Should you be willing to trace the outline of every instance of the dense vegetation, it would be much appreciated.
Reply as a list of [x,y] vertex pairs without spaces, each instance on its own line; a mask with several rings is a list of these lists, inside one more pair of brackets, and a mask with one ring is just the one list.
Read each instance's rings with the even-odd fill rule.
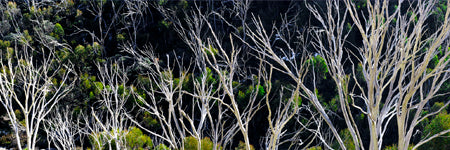
[[71,149],[193,149],[248,149],[444,149],[450,147],[450,116],[449,112],[450,72],[450,18],[449,1],[410,2],[368,1],[252,1],[245,0],[211,1],[135,1],[131,0],[115,1],[100,0],[92,1],[55,0],[51,1],[0,1],[0,50],[1,54],[0,87],[0,147],[24,149],[44,148]]

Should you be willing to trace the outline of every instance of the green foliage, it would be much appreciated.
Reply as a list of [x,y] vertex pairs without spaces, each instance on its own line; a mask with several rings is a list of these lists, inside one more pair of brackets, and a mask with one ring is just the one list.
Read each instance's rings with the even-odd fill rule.
[[[99,56],[101,54],[102,46],[97,42],[93,42],[92,45],[93,51],[97,53],[98,53]],[[93,53],[92,50],[91,53]]]
[[179,0],[178,6],[179,6],[184,9],[186,9],[188,6],[188,2],[185,0],[181,0],[180,2]]
[[103,83],[99,82],[94,82],[95,89],[94,90],[94,94],[99,95],[97,94],[101,94],[99,93],[103,90],[104,86]]
[[159,0],[158,3],[159,5],[163,5],[167,3],[167,0]]
[[156,146],[154,150],[172,150],[170,148],[163,144],[158,144],[160,145]]
[[81,17],[83,13],[81,10],[77,9],[76,12],[76,16],[74,17]]
[[364,9],[367,5],[367,1],[361,0],[363,1],[359,0],[353,0],[353,2],[356,6],[358,10]]
[[0,40],[0,49],[4,49],[10,46],[10,41],[6,41]]
[[238,91],[237,100],[240,101],[241,101],[245,99],[246,95],[245,93],[240,90]]
[[345,147],[349,149],[355,149],[355,147],[350,131],[347,129],[345,129],[341,131],[340,134],[340,135],[343,140]]
[[84,58],[84,56],[83,56],[85,53],[85,47],[83,45],[79,45],[75,47],[75,55],[76,53],[79,57]]
[[441,22],[444,22],[445,20],[445,14],[447,13],[445,13],[447,10],[447,5],[446,3],[448,2],[444,1],[439,1],[435,8],[435,10],[433,12],[434,15],[436,15],[437,20]]
[[318,146],[314,146],[314,147],[307,148],[306,150],[322,150],[322,147]]
[[[450,115],[445,112],[441,112],[431,120],[431,122],[427,125],[425,127],[422,134],[422,138],[425,138],[438,133],[442,131],[450,129]],[[432,140],[426,143],[419,148],[421,149],[434,150],[438,150],[443,148],[446,147],[450,147],[450,133],[449,133],[442,135],[442,137],[439,137]]]
[[152,117],[150,113],[148,112],[144,112],[143,115],[143,125],[148,128],[149,127],[154,127],[158,125],[158,121]]
[[[201,74],[203,75],[196,77],[197,82],[202,82],[202,77],[206,77],[206,83],[210,85],[217,85],[218,81],[216,79],[213,75],[213,74],[212,70],[208,67],[206,67],[206,74],[204,73]],[[183,86],[187,86],[187,83],[190,81],[185,81]],[[187,80],[189,80],[188,78]]]
[[263,86],[261,85],[256,85],[257,93],[258,96],[261,97],[265,95],[265,90]]
[[168,28],[169,28],[172,23],[173,22],[168,22],[164,20],[163,20],[159,22],[159,25],[167,29]]
[[[127,144],[123,146],[125,146],[129,148],[129,149],[138,150],[149,149],[153,148],[153,143],[151,138],[143,133],[139,128],[134,127],[130,127],[127,131],[108,131],[111,132],[117,132],[120,134],[125,134],[124,139],[120,139],[122,142]],[[112,149],[115,149],[117,142],[114,140],[109,139],[108,134],[104,132],[99,132],[101,133],[93,133],[89,136],[89,140],[94,150],[102,150],[107,149],[112,146]]]
[[128,147],[134,150],[138,149],[142,150],[141,149],[147,148],[145,149],[153,148],[153,144],[152,139],[148,136],[142,133],[142,131],[138,128],[134,127],[130,127],[128,132],[126,136],[127,147]]
[[237,29],[238,33],[242,33],[243,29],[242,25],[241,27],[240,25]]
[[[348,149],[355,149],[355,146],[350,132],[347,128],[342,130],[341,130],[339,134],[342,139],[344,143],[344,146]],[[339,149],[340,147],[338,143],[336,142],[337,143],[333,143],[332,147],[335,149]]]
[[291,104],[293,110],[294,109],[295,109],[301,106],[302,102],[302,100],[301,96],[297,93],[298,94],[294,94],[293,98],[292,96],[294,102],[292,106]]
[[24,29],[23,34],[22,33],[19,40],[19,44],[26,45],[28,44],[31,45],[33,44],[33,41],[31,35],[30,35],[28,30],[25,30]]
[[337,102],[337,98],[333,98],[333,100],[332,98],[330,102],[329,100],[329,106],[331,109],[332,110],[335,112],[339,109],[338,108],[339,103]]
[[358,118],[361,120],[363,120],[365,117],[364,113],[361,113]]
[[[435,103],[434,103],[432,107],[430,109],[431,113],[432,112],[438,111],[440,108],[444,107],[445,104],[442,102],[437,102]],[[442,111],[442,113],[447,113],[447,110],[444,108]]]
[[203,48],[203,52],[204,50],[205,52],[208,56],[214,56],[218,54],[218,49],[217,49],[213,47],[211,46],[213,45],[208,45],[208,47],[207,48]]
[[352,29],[352,25],[349,23],[347,23],[346,27],[347,31],[350,31]]
[[[439,59],[437,55],[433,57],[429,63],[427,67],[427,68],[432,69],[433,69],[438,65],[439,61]],[[429,73],[428,70],[427,73]]]
[[63,36],[64,34],[64,30],[62,26],[60,25],[62,24],[56,23],[54,27],[54,31],[53,31],[56,35]]
[[7,47],[6,49],[7,55],[6,53],[6,58],[11,59],[12,59],[12,58],[14,54],[14,49],[10,47]]
[[106,137],[101,133],[92,133],[88,138],[90,143],[93,148],[93,149],[98,150],[102,150],[106,148],[103,148],[107,146],[105,146],[106,144]]
[[[102,63],[104,60],[100,58],[102,50],[102,46],[96,42],[93,42],[92,45],[89,44],[85,46],[81,45],[77,45],[74,50],[74,54],[70,58],[72,62],[76,64],[77,67],[79,67],[80,71],[85,72],[91,72],[91,69],[93,66],[92,62],[97,62]],[[66,52],[63,52],[59,55],[69,55],[70,57],[70,53]]]
[[17,120],[19,120],[19,121],[24,119],[24,117],[21,111],[17,109],[14,111],[15,117],[16,115]]
[[356,78],[359,80],[364,80],[363,67],[361,63],[358,63],[356,70]]
[[256,86],[250,85],[249,85],[244,95],[247,97],[248,96],[255,92],[256,92],[257,96],[260,97],[264,96],[265,95],[265,91],[264,86],[260,85],[254,85]]
[[326,79],[326,75],[328,72],[328,70],[327,65],[325,60],[322,56],[318,55],[316,55],[307,61],[308,66],[309,64],[310,70],[313,70],[318,74],[324,79]]
[[[398,150],[398,148],[397,144],[392,144],[394,145],[387,146],[383,149],[385,150]],[[415,146],[414,145],[410,145],[409,147],[408,145],[408,150],[413,150],[411,149]]]
[[[196,150],[200,149],[205,150],[213,150],[214,148],[214,143],[209,139],[211,138],[206,137],[200,140],[201,144],[199,145],[201,146],[199,149],[198,145],[198,141],[195,137],[189,136],[191,137],[186,137],[184,140],[184,150]],[[217,148],[218,149],[222,149],[219,145]]]
[[121,41],[125,40],[125,38],[123,34],[117,34],[116,39],[118,40],[116,41]]
[[[235,150],[246,150],[246,144],[244,142],[240,141],[239,142],[239,143],[237,147],[236,146]],[[255,150],[254,146],[252,145],[250,145],[250,150]]]
[[85,73],[80,76],[80,77],[82,84],[82,85],[85,89],[89,89],[92,87],[91,84],[90,78],[91,79],[87,73]]
[[95,97],[95,96],[93,92],[94,91],[90,91],[89,93],[89,97],[91,100],[96,98]]
[[86,73],[80,75],[81,89],[84,92],[89,93],[89,99],[94,99],[100,94],[104,87],[103,83],[96,81],[96,76],[91,76]]
[[[20,12],[19,8],[17,8],[17,6],[16,2],[9,1],[8,3],[5,11],[2,10],[2,14],[3,12],[5,16],[5,19],[10,19],[10,20]],[[4,7],[1,8],[4,9]],[[7,10],[9,11],[6,11]]]
[[7,8],[10,9],[16,9],[17,7],[17,6],[16,2],[10,1],[9,1],[7,5]]
[[64,62],[70,59],[70,51],[66,48],[64,48],[58,51],[56,51],[56,54],[60,60]]

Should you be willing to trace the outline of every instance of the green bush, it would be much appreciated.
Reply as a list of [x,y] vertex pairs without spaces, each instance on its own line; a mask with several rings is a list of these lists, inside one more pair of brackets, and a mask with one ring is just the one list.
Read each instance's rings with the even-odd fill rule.
[[327,65],[324,58],[319,55],[317,55],[308,60],[307,62],[308,66],[309,64],[310,70],[314,70],[317,73],[324,79],[326,79],[326,73],[328,73],[328,70]]
[[56,23],[54,27],[54,31],[53,31],[56,35],[63,36],[64,34],[64,30],[62,26],[60,25],[62,24]]
[[[339,134],[343,141],[344,146],[348,149],[355,149],[355,146],[350,132],[347,128],[342,130],[341,130]],[[336,142],[337,143],[333,143],[332,147],[335,149],[340,149],[340,147],[338,143]]]
[[351,149],[355,149],[355,147],[350,131],[347,129],[345,129],[341,131],[340,134],[341,137],[343,141],[346,148]]
[[148,136],[142,133],[142,131],[138,128],[134,127],[131,127],[130,126],[129,131],[126,136],[127,147],[134,150],[139,149],[144,149],[144,148],[148,149],[153,148],[153,144],[152,139]]
[[106,149],[103,147],[107,147],[105,142],[106,140],[103,134],[101,133],[92,133],[88,138],[91,145],[93,149],[97,150],[101,150]]
[[[153,143],[151,138],[143,133],[139,128],[133,127],[129,127],[128,131],[121,131],[121,134],[125,134],[125,139],[121,139],[123,143],[125,143],[127,148],[135,150],[152,149],[153,147]],[[110,145],[108,144],[109,138],[105,132],[101,132],[99,133],[92,133],[89,137],[89,141],[94,149],[97,150],[102,150],[107,149],[111,146],[114,150],[116,147],[116,141],[112,140]],[[115,131],[111,131],[109,132],[113,132]]]
[[[246,150],[246,144],[244,142],[240,141],[238,145],[235,149],[236,150]],[[254,146],[252,145],[250,145],[250,150],[255,150]]]
[[[450,129],[450,115],[445,112],[441,112],[431,120],[431,122],[427,125],[425,127],[422,134],[422,138],[425,138],[438,133],[444,130],[446,130]],[[442,148],[446,147],[450,147],[450,133],[448,133],[440,137],[436,138],[428,142],[420,147],[419,149],[436,150],[442,149]]]
[[209,45],[208,48],[204,48],[203,50],[205,51],[208,56],[214,56],[218,54],[218,49],[217,49],[213,47],[211,46],[213,45]]
[[322,147],[318,146],[314,146],[314,147],[307,148],[307,150],[322,150]]
[[156,146],[154,150],[172,150],[170,148],[163,144],[158,144],[160,145]]
[[[190,137],[186,137],[184,140],[184,150],[199,150],[198,143],[197,139],[191,136]],[[200,145],[201,150],[213,150],[214,148],[214,143],[209,139],[211,138],[206,137],[200,140],[201,143]],[[217,148],[218,149],[222,149],[219,145]]]
[[[383,149],[385,150],[398,150],[398,148],[397,144],[392,144],[394,145],[387,146]],[[408,148],[408,150],[412,150],[412,149],[414,145],[410,145]]]
[[83,45],[79,45],[75,47],[75,55],[76,53],[79,57],[84,58],[83,55],[84,57],[85,51],[85,47]]

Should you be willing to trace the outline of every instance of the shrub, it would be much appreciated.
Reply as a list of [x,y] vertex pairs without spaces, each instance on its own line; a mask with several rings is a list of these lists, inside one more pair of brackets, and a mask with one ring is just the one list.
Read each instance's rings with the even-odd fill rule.
[[[246,144],[244,142],[240,141],[238,145],[235,149],[236,150],[246,150]],[[256,149],[252,146],[254,145],[250,145],[250,150],[254,150]]]
[[54,25],[54,29],[53,30],[55,31],[53,31],[56,35],[63,36],[64,34],[64,30],[62,26],[60,25],[62,24],[57,23]]
[[[199,149],[198,144],[198,140],[195,138],[191,136],[190,137],[186,137],[184,140],[184,150],[197,150]],[[213,150],[214,148],[214,143],[209,139],[211,138],[206,137],[199,141],[201,142],[200,147],[201,150]],[[222,149],[219,145],[217,149]]]
[[[430,135],[433,135],[438,133],[444,130],[446,130],[450,129],[450,115],[445,112],[441,112],[431,120],[431,122],[427,125],[426,125],[422,134],[422,138],[424,138]],[[450,147],[450,133],[446,133],[448,134],[443,135],[443,137],[439,137],[432,140],[421,146],[420,149],[436,150],[441,149],[445,147]]]
[[155,147],[155,150],[172,150],[170,148],[163,144],[159,144],[159,145]]
[[[392,144],[394,145],[387,146],[383,149],[385,150],[397,150],[398,148],[397,144]],[[408,148],[408,150],[412,150],[413,146],[414,145],[410,145]]]
[[313,146],[315,147],[311,147],[306,150],[321,150],[323,149],[319,146]]
[[127,147],[134,150],[137,149],[141,149],[145,148],[148,149],[153,147],[153,143],[151,138],[148,136],[142,133],[142,131],[138,128],[134,127],[130,127],[129,130],[129,131],[126,136]]

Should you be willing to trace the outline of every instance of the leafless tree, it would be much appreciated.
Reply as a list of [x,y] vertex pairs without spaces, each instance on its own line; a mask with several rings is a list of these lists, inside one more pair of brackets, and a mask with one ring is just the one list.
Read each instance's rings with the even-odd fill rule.
[[125,105],[130,96],[130,88],[127,84],[128,80],[126,69],[122,63],[118,62],[111,63],[97,64],[100,73],[99,77],[101,84],[96,85],[96,88],[100,91],[99,104],[98,108],[91,107],[91,112],[83,115],[85,124],[82,126],[86,129],[82,130],[83,134],[87,135],[93,143],[95,147],[100,148],[107,146],[111,149],[113,145],[117,149],[127,149],[125,137],[128,132],[127,130],[130,124],[127,118],[127,112]]
[[[226,135],[225,141],[229,142],[234,135],[236,129],[243,137],[248,149],[250,149],[250,145],[248,131],[248,125],[252,118],[260,107],[260,103],[256,102],[257,95],[256,92],[252,94],[247,106],[243,110],[239,108],[234,90],[233,83],[234,79],[240,71],[239,65],[241,48],[233,43],[231,43],[231,50],[225,50],[222,44],[223,38],[227,38],[231,41],[234,40],[232,36],[224,37],[217,32],[210,20],[215,17],[222,18],[221,15],[216,12],[204,13],[197,7],[192,9],[194,10],[186,13],[192,14],[186,17],[184,21],[182,21],[178,18],[174,17],[172,11],[160,7],[159,9],[163,14],[165,16],[174,23],[175,29],[183,40],[188,46],[191,51],[195,54],[195,64],[202,73],[207,73],[207,66],[217,76],[219,84],[218,88],[219,92],[213,99],[217,100],[220,106],[218,106],[220,110],[226,110],[231,112],[233,121],[236,121],[236,125],[229,128],[228,132],[227,132],[221,136]],[[220,138],[213,135],[213,141],[223,141],[214,138]],[[231,102],[225,102],[223,98],[229,98]],[[255,81],[255,85],[259,85],[260,83],[259,79]],[[221,120],[210,120],[216,122],[221,122]],[[202,100],[206,97],[199,95]],[[187,23],[187,27],[183,26],[183,23]],[[204,86],[205,82],[198,85]],[[226,119],[221,117],[218,119]],[[221,144],[225,145],[228,143],[223,143]],[[215,130],[216,134],[219,131]],[[207,112],[202,112],[203,114]]]
[[[0,76],[1,103],[6,109],[18,141],[20,143],[20,138],[19,134],[23,131],[18,127],[24,128],[27,139],[27,149],[33,149],[37,140],[37,133],[41,124],[42,124],[46,117],[60,100],[65,97],[73,86],[73,82],[70,82],[69,75],[72,71],[70,66],[61,65],[57,65],[53,62],[56,58],[54,52],[48,53],[41,51],[43,55],[42,62],[39,64],[35,64],[36,60],[32,55],[30,51],[38,51],[30,46],[15,44],[15,48],[8,53],[10,53],[9,58],[2,57],[1,61],[2,69]],[[14,109],[18,109],[23,113],[25,120],[25,124],[22,126],[17,118],[14,114]],[[58,79],[59,83],[55,83],[52,81],[59,73],[62,73],[61,79]],[[19,143],[18,147],[23,147]]]
[[[312,34],[316,36],[315,47],[326,60],[330,73],[338,88],[341,109],[346,123],[357,149],[364,149],[360,133],[361,127],[358,127],[353,118],[351,108],[356,108],[361,112],[366,115],[370,130],[369,149],[381,149],[388,124],[395,117],[398,130],[398,149],[406,150],[410,144],[414,132],[419,123],[425,119],[438,113],[450,103],[448,100],[438,111],[423,115],[424,108],[431,99],[442,94],[437,92],[443,83],[447,81],[449,77],[448,57],[450,52],[445,50],[440,50],[440,47],[448,47],[449,25],[449,10],[446,11],[443,23],[437,28],[436,32],[430,33],[427,21],[431,16],[437,1],[399,1],[395,3],[395,9],[389,8],[391,1],[367,1],[366,7],[367,15],[361,19],[360,12],[354,2],[346,0],[342,1],[327,1],[326,13],[321,14],[316,7],[308,5],[309,9],[321,24]],[[362,35],[362,47],[350,42],[357,51],[352,53],[345,45],[349,31],[345,31],[348,16],[353,21],[350,27]],[[435,135],[431,135],[417,143],[414,148],[418,147],[429,140],[449,132],[450,130],[446,130]],[[432,60],[439,52],[443,54],[434,68],[428,68]],[[353,71],[349,74],[344,71],[344,61],[349,61],[353,66]],[[356,56],[358,60],[345,59],[345,53]],[[357,65],[361,66],[362,80],[358,79]],[[356,83],[354,87],[348,87],[352,78]],[[355,101],[362,101],[364,105],[357,105]],[[402,8],[407,3],[411,3],[410,7]],[[339,11],[340,7],[344,7],[345,11]]]
[[[8,18],[2,18],[2,21],[8,22],[15,31],[15,33],[11,33],[12,37],[12,46],[1,52],[8,55],[2,55],[1,62],[0,84],[1,102],[7,112],[7,115],[10,120],[18,145],[17,145],[20,150],[24,146],[28,149],[34,149],[36,143],[39,139],[38,132],[46,117],[63,97],[64,98],[73,87],[73,81],[70,77],[72,70],[71,64],[60,64],[55,52],[59,48],[65,47],[71,49],[66,44],[58,42],[57,40],[44,36],[48,31],[53,29],[53,24],[45,21],[41,18],[32,19],[35,34],[40,39],[35,39],[39,46],[37,47],[31,45],[26,33],[20,29],[21,15],[16,3],[8,1],[7,6],[1,5],[5,8],[5,12],[12,16]],[[13,112],[17,109],[24,115],[24,123],[20,122]],[[24,132],[26,136],[26,145],[22,145],[20,141],[23,136],[19,136]],[[40,7],[42,3],[28,3],[35,7]]]
[[135,50],[137,47],[137,38],[138,32],[142,26],[144,26],[146,22],[145,15],[148,15],[147,10],[149,7],[148,1],[138,1],[126,0],[124,1],[123,1],[126,8],[126,12],[123,13],[124,16],[122,22],[125,26],[122,30],[126,30],[129,36],[130,41],[131,39],[131,44]]
[[44,130],[47,134],[47,138],[48,144],[54,143],[54,145],[58,149],[68,150],[72,150],[76,149],[76,144],[75,142],[77,138],[79,138],[81,129],[80,131],[79,125],[80,121],[78,118],[74,118],[73,113],[73,111],[72,111],[67,107],[61,109],[57,107],[48,118],[45,122],[44,129]]

